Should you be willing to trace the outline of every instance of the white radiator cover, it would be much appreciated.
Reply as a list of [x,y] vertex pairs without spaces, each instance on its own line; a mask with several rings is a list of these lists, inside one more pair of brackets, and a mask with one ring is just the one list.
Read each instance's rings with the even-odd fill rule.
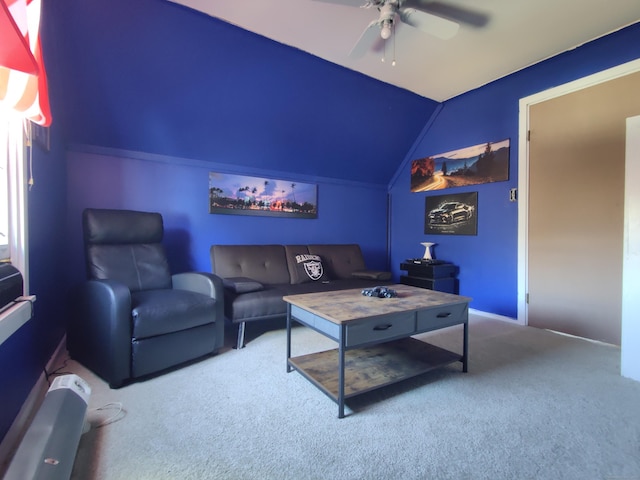
[[0,345],[3,343],[24,324],[32,318],[33,304],[37,298],[34,295],[26,297],[22,297],[21,301],[15,302],[4,308],[0,311]]
[[70,479],[78,446],[83,430],[83,426],[91,389],[87,383],[77,375],[72,374],[58,377],[54,380],[12,460],[3,480],[60,479]]

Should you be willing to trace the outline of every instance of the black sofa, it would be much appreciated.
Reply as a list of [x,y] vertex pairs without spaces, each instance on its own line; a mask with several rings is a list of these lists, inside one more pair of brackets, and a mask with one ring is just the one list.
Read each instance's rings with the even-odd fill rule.
[[383,284],[391,278],[390,272],[367,270],[359,244],[318,244],[314,245],[212,245],[210,249],[212,272],[223,279],[224,289],[224,309],[226,322],[238,325],[237,348],[244,348],[245,323],[286,317],[287,307],[282,297],[286,295],[359,288],[369,288]]

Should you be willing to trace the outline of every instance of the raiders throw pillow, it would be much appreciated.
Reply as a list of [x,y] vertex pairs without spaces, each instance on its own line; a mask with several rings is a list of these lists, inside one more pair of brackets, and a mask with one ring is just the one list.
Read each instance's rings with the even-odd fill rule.
[[295,256],[296,268],[297,275],[300,283],[320,281],[328,281],[329,277],[325,272],[320,256],[311,254],[300,254]]

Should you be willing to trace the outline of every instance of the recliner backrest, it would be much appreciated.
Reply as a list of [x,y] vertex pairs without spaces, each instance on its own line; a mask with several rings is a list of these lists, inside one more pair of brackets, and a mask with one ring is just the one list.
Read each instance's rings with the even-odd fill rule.
[[122,282],[132,291],[172,288],[171,276],[165,252],[161,242],[164,234],[162,217],[159,213],[143,212],[127,210],[85,209],[83,213],[83,230],[88,279],[110,279]]

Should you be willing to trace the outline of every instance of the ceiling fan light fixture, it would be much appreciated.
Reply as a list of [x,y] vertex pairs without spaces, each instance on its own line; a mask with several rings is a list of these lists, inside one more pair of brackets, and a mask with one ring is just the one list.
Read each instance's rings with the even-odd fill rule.
[[383,39],[386,40],[390,38],[391,34],[391,27],[390,23],[386,22],[384,22],[381,28],[380,34]]
[[[379,12],[378,18],[370,22],[361,35],[349,54],[351,58],[362,58],[368,50],[370,45],[379,42],[379,37],[385,42],[395,35],[395,26],[397,21],[441,39],[448,39],[453,37],[459,29],[459,24],[443,17],[423,11],[424,7],[421,2],[425,2],[428,0],[365,0],[364,8],[376,7]],[[356,0],[317,0],[329,3],[350,4]]]

